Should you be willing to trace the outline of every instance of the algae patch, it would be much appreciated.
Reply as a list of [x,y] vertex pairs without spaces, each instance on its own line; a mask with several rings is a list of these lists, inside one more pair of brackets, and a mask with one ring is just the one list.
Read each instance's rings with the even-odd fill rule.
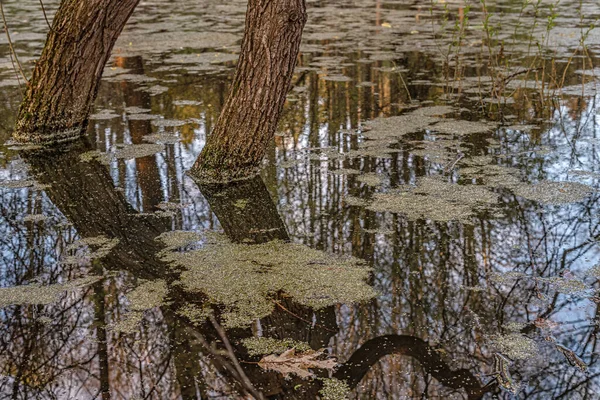
[[477,209],[484,206],[489,206],[497,203],[497,195],[490,191],[486,187],[474,185],[460,185],[447,182],[437,178],[426,177],[419,180],[416,187],[406,191],[396,191],[388,193],[374,193],[373,202],[366,208],[378,212],[389,212],[405,214],[409,219],[414,220],[423,218],[441,222],[456,220],[467,222]]
[[380,186],[383,182],[381,176],[375,173],[366,173],[368,174],[358,175],[356,179],[360,182],[363,183],[368,186],[375,187]]
[[55,302],[62,293],[91,285],[103,277],[97,276],[89,277],[78,279],[62,284],[45,285],[35,284],[0,288],[0,308],[12,305],[32,305],[36,304],[45,305]]
[[538,346],[535,341],[519,333],[513,332],[505,335],[496,335],[491,338],[493,343],[498,349],[502,353],[514,360],[522,360],[534,357],[538,352]]
[[143,144],[137,144],[127,145],[119,149],[115,153],[115,157],[118,159],[130,159],[146,157],[147,156],[151,156],[164,150],[164,145],[160,144],[150,143],[145,143]]
[[511,188],[515,194],[526,199],[536,201],[545,204],[565,204],[580,201],[586,198],[592,191],[591,187],[580,183],[572,182],[561,182],[544,181],[534,184],[524,184],[516,185]]
[[307,343],[287,338],[282,340],[273,338],[261,337],[250,337],[242,340],[242,343],[247,350],[249,355],[253,356],[273,354],[280,354],[293,348],[298,352],[304,352],[312,350],[309,344]]
[[198,233],[190,231],[185,231],[178,230],[166,232],[160,235],[155,239],[163,243],[166,247],[165,252],[182,248],[199,241],[201,237]]
[[323,388],[318,392],[323,400],[343,400],[348,399],[351,392],[349,385],[345,381],[334,378],[329,378],[325,379],[322,379],[323,383]]
[[[72,243],[67,247],[67,251],[77,251],[85,248],[84,256],[90,259],[102,258],[108,255],[119,242],[117,238],[110,239],[104,236],[93,237],[83,238]],[[84,257],[73,256],[74,258],[67,257],[64,263],[67,264],[81,261]]]
[[200,292],[206,294],[211,302],[222,305],[224,309],[224,324],[229,327],[246,326],[256,319],[267,316],[274,310],[274,297],[279,291],[293,297],[296,302],[310,307],[321,308],[341,303],[349,303],[365,301],[375,296],[375,292],[366,282],[371,269],[360,260],[352,257],[341,258],[298,244],[275,241],[258,245],[235,244],[226,239],[223,235],[214,234],[201,249],[188,252],[163,252],[163,260],[184,268],[181,278],[183,288],[190,292]]
[[152,309],[161,306],[168,293],[167,283],[161,279],[155,281],[148,281],[143,283],[127,294],[126,296],[129,301],[129,312],[124,320],[118,322],[114,327],[115,330],[126,333],[130,333],[135,332],[137,327],[142,320],[144,311]]

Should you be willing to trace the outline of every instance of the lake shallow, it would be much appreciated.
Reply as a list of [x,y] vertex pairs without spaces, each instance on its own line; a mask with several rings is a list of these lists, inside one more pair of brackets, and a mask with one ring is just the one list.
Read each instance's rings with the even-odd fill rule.
[[[199,187],[188,174],[225,102],[243,30],[245,2],[147,0],[141,3],[112,52],[85,139],[58,149],[18,148],[9,143],[21,95],[4,35],[0,41],[0,158],[0,399],[243,399],[259,393],[272,399],[513,399],[592,399],[600,396],[598,334],[600,295],[600,134],[596,80],[600,35],[588,25],[600,16],[595,1],[561,3],[555,16],[547,1],[521,8],[520,3],[500,0],[468,7],[461,1],[356,0],[310,1],[300,58],[275,139],[258,178],[225,187]],[[4,1],[15,49],[27,73],[41,50],[48,29],[37,0]],[[50,18],[59,2],[46,3]]]

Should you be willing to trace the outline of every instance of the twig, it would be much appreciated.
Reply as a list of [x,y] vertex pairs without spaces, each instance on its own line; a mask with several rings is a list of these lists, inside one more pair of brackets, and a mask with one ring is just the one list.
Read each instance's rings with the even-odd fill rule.
[[236,371],[242,380],[245,385],[247,389],[255,398],[260,400],[264,400],[263,394],[255,388],[250,380],[243,370],[233,350],[233,348],[224,330],[218,323],[215,318],[211,314],[210,320],[213,325],[219,336],[223,342],[228,353],[229,358],[233,364]]
[[443,173],[444,175],[450,173],[454,168],[459,161],[464,157],[464,153],[460,152],[462,153],[458,153],[457,157],[455,159],[452,163],[452,164],[448,166],[443,169]]
[[[286,312],[308,324],[312,325],[313,323],[314,322],[308,321],[309,320],[303,318],[289,310],[276,300],[272,301],[283,310]],[[337,331],[335,330],[330,329],[322,325],[315,323],[314,324],[314,326],[318,327],[332,333],[337,333]]]
[[52,28],[48,18],[47,15],[43,2],[43,0],[39,0],[40,5],[43,13],[43,15],[50,31],[55,32]]
[[[19,82],[19,86],[21,86],[20,79],[19,81],[18,75],[15,64],[15,60],[22,77],[26,83],[28,82],[27,78],[26,78],[21,65],[19,61],[12,42],[9,31],[4,11],[3,5],[3,1],[0,0],[0,13],[2,17],[9,46],[11,54],[11,61],[13,65],[13,68],[17,74],[17,79]],[[14,55],[14,60],[12,59]]]

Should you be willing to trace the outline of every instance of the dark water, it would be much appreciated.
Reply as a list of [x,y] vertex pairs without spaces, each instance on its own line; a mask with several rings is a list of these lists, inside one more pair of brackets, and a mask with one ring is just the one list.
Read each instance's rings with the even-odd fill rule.
[[[23,399],[163,399],[248,398],[259,391],[270,398],[339,398],[322,391],[323,386],[349,389],[350,399],[481,398],[595,399],[600,392],[597,342],[600,264],[598,97],[595,90],[595,53],[600,47],[597,31],[586,29],[600,14],[594,2],[563,2],[555,19],[546,1],[537,10],[514,1],[489,2],[488,11],[496,31],[490,38],[484,31],[485,14],[478,2],[469,11],[462,2],[434,3],[414,1],[311,1],[300,62],[278,131],[260,178],[225,188],[199,187],[186,173],[198,155],[226,97],[243,28],[244,1],[226,2],[143,1],[113,52],[85,140],[57,150],[0,148],[0,398]],[[314,369],[308,380],[261,368],[242,340],[255,337],[295,340],[337,358],[336,370]],[[29,71],[43,43],[47,26],[36,1],[5,1],[5,9],[20,60]],[[21,97],[5,39],[0,46],[1,141],[9,140]],[[58,2],[47,2],[50,18]]]

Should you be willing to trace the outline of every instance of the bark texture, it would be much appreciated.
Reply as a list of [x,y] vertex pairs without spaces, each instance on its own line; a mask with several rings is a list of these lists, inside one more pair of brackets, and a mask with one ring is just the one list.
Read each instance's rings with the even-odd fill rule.
[[140,0],[63,0],[55,16],[42,53],[35,67],[20,108],[14,137],[18,142],[39,143],[60,142],[76,138],[80,135],[86,123],[97,92],[104,68],[116,41],[127,21]]
[[303,30],[307,18],[305,0],[249,0],[246,16],[245,31],[235,77],[227,100],[216,124],[191,172],[198,181],[211,183],[224,182],[248,178],[256,174],[269,144],[273,138],[290,85],[297,59]]

